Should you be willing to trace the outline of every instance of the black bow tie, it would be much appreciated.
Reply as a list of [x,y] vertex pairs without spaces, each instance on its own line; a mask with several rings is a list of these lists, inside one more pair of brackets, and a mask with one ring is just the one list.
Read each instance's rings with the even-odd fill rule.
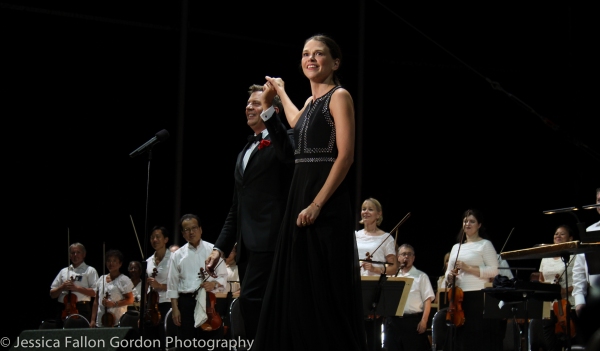
[[248,136],[248,142],[254,142],[258,141],[259,142],[263,139],[262,137],[262,133],[259,134],[255,136],[252,135]]

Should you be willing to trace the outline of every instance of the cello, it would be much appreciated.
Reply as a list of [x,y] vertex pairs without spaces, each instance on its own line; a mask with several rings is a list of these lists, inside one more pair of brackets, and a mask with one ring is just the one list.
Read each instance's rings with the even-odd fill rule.
[[[464,311],[462,308],[462,304],[464,296],[464,292],[461,288],[456,286],[456,281],[457,277],[453,276],[452,282],[448,284],[450,288],[447,292],[446,296],[449,300],[449,304],[446,316],[446,322],[448,326],[452,325],[456,327],[462,326],[465,322],[465,318]],[[465,232],[464,229],[464,222],[463,227],[461,237],[459,244],[455,261],[454,269],[452,271],[456,273],[457,271],[456,265],[458,260],[459,255],[461,246],[464,239]]]

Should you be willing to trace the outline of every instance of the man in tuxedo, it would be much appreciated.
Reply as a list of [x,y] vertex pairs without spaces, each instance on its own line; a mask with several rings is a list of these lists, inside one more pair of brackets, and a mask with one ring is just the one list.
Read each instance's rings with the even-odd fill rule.
[[225,258],[237,243],[236,259],[241,286],[239,299],[247,339],[254,339],[262,305],[262,301],[268,281],[274,256],[275,245],[285,210],[294,165],[293,144],[286,127],[281,121],[279,115],[282,110],[282,103],[277,95],[273,101],[273,105],[263,111],[261,96],[264,89],[262,85],[252,85],[249,89],[249,98],[245,108],[247,123],[255,134],[248,137],[248,142],[238,155],[234,173],[234,194],[231,206],[220,234],[215,243],[214,249],[206,264],[209,271],[215,266],[220,257]]

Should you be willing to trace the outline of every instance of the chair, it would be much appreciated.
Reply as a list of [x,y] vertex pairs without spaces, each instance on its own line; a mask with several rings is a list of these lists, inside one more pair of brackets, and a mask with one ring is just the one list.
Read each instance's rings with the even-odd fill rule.
[[171,317],[172,309],[169,309],[169,310],[166,315],[164,321],[165,337],[168,338],[170,337],[174,339],[177,335],[177,327],[174,323]]
[[139,326],[140,312],[136,310],[128,310],[121,316],[118,323],[118,327],[131,327],[136,330],[138,330]]
[[432,346],[432,351],[443,350],[446,342],[448,331],[448,327],[446,321],[447,308],[443,308],[435,313],[432,322],[431,332]]
[[52,319],[47,319],[49,320],[43,320],[40,325],[39,328],[40,329],[59,329],[56,320]]
[[82,315],[78,314],[71,314],[66,318],[64,322],[63,329],[85,328],[90,328],[90,324],[88,320]]
[[244,322],[241,313],[239,298],[236,298],[231,302],[229,314],[230,322],[230,327],[231,339],[238,340],[237,338],[246,339]]
[[532,319],[529,321],[528,332],[528,350],[537,351],[541,349],[546,349],[543,328],[543,319]]

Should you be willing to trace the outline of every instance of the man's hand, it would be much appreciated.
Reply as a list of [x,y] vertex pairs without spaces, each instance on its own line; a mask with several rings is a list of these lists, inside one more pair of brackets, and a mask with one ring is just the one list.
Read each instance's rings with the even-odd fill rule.
[[418,325],[417,328],[417,332],[420,334],[424,333],[427,329],[427,321],[421,320]]
[[171,316],[173,320],[173,323],[177,326],[181,326],[181,315],[179,310],[177,309],[179,308],[174,308],[176,309],[172,309]]
[[211,255],[207,258],[205,262],[206,268],[207,273],[214,278],[216,278],[215,269],[216,266],[221,256],[220,251],[216,249],[212,251]]

